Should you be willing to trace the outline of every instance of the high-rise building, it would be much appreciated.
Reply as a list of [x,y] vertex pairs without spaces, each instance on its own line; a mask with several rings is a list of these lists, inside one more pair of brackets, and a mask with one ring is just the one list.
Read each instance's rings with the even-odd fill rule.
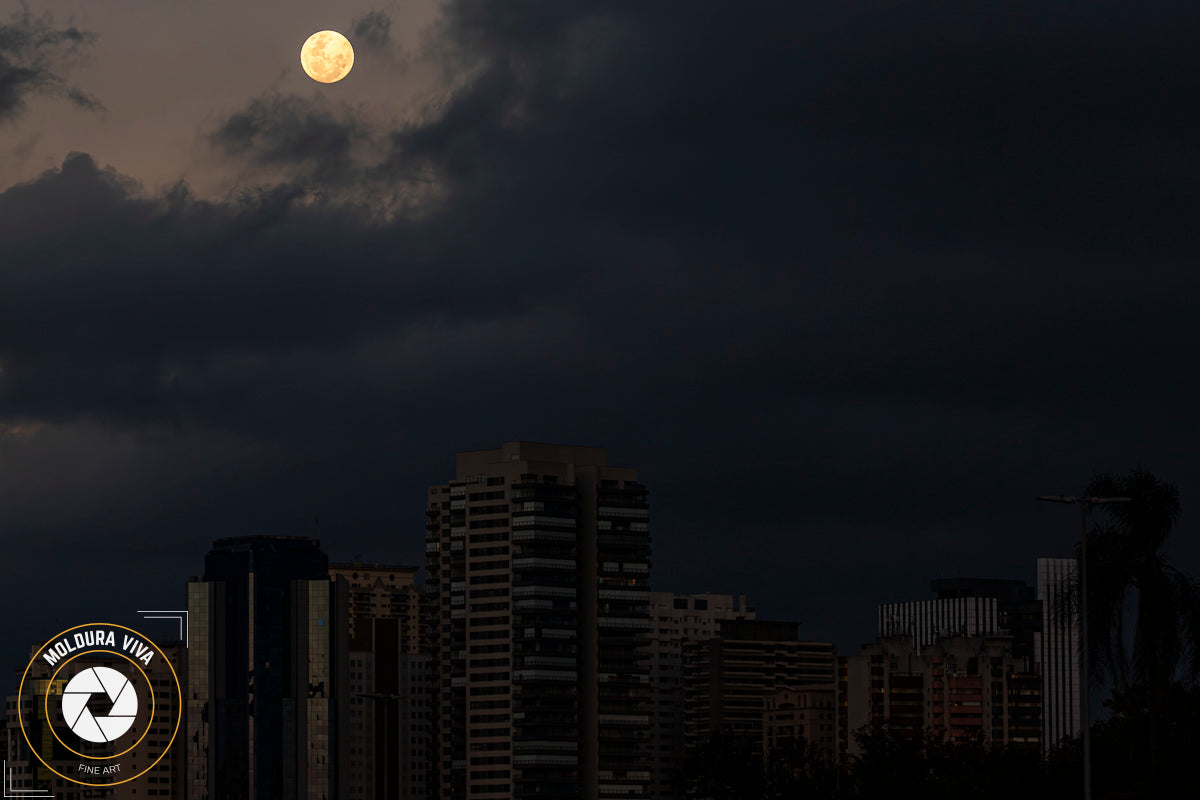
[[430,659],[426,653],[412,654],[401,654],[398,666],[397,713],[400,721],[400,747],[398,767],[401,776],[398,795],[386,795],[390,798],[399,796],[400,800],[425,800],[430,794],[429,770],[431,761],[431,729],[429,701],[431,678],[429,667]]
[[404,652],[399,619],[364,620],[360,618],[357,637],[351,641],[349,655],[349,720],[345,733],[347,744],[347,793],[352,800],[424,800],[428,791],[428,766],[430,757],[429,684],[429,656]]
[[917,650],[935,643],[942,637],[996,635],[1000,632],[996,598],[968,596],[955,598],[880,604],[878,611],[878,634],[881,638],[908,634]]
[[941,601],[968,597],[995,598],[997,602],[997,624],[999,631],[1013,635],[1013,655],[1019,659],[1028,659],[1027,671],[1034,671],[1036,667],[1034,642],[1036,634],[1042,630],[1042,603],[1038,598],[1035,587],[1016,579],[968,578],[950,578],[931,580],[931,589]]
[[709,639],[718,634],[720,620],[755,619],[755,611],[746,606],[746,597],[706,593],[702,594],[680,595],[668,592],[650,592],[652,626],[650,647],[651,795],[655,800],[670,800],[682,796],[677,777],[683,765],[684,742],[682,649],[684,641]]
[[[149,745],[148,753],[121,765],[132,773],[153,764],[149,772],[136,780],[111,788],[105,797],[114,800],[136,800],[147,797],[174,798],[179,795],[177,788],[183,784],[186,769],[184,739],[186,732],[183,725],[175,691],[176,679],[182,684],[186,674],[188,650],[184,643],[176,641],[164,644],[159,648],[170,664],[155,658],[146,671],[154,690],[156,707],[153,721],[143,742]],[[181,723],[176,734],[175,724],[177,720]]]
[[1005,578],[935,578],[929,586],[938,599],[883,604],[878,611],[878,636],[889,637],[904,633],[910,633],[918,650],[942,637],[953,636],[988,636],[1002,632],[1013,637],[1013,656],[1026,660],[1025,673],[1038,669],[1033,640],[1042,629],[1042,601],[1038,600],[1037,590],[1023,581]]
[[931,588],[937,599],[883,604],[878,610],[878,636],[886,637],[909,633],[918,649],[934,643],[941,636],[981,636],[1004,634],[1012,635],[1014,657],[1028,660],[1026,671],[1035,671],[1034,637],[1042,629],[1042,606],[1035,589],[1022,580],[982,578],[950,578],[931,580]]
[[330,575],[344,579],[348,583],[349,606],[349,707],[347,771],[348,796],[353,800],[424,800],[427,792],[427,765],[429,758],[429,720],[426,676],[428,656],[421,651],[421,597],[414,580],[417,567],[357,562],[330,565]]
[[400,621],[400,635],[406,652],[415,654],[420,652],[420,605],[419,588],[414,581],[418,567],[356,561],[330,564],[329,571],[330,576],[341,576],[347,580],[349,595],[348,618],[350,640],[355,638],[358,620],[395,619]]
[[437,611],[432,645],[437,679],[433,704],[436,795],[447,800],[514,798],[646,798],[649,785],[649,591],[650,547],[647,492],[633,469],[607,466],[604,449],[511,441],[499,449],[458,453],[455,479],[429,489],[426,544],[428,579]]
[[1041,665],[1044,731],[1042,744],[1047,751],[1065,738],[1078,735],[1081,731],[1080,660],[1080,637],[1078,615],[1067,599],[1066,593],[1078,574],[1076,559],[1052,558],[1038,558],[1037,563],[1037,594],[1043,605],[1042,631],[1036,636],[1036,660]]
[[724,732],[746,738],[755,750],[761,748],[766,697],[779,689],[818,686],[833,687],[835,680],[835,650],[832,644],[798,640],[798,623],[757,620],[720,620],[718,635],[708,639],[686,641],[683,648],[685,747],[694,747],[713,733]]
[[347,589],[345,581],[330,581],[327,558],[316,539],[303,537],[249,536],[216,540],[206,558],[204,579],[191,579],[187,586],[190,638],[187,685],[187,797],[191,800],[273,800],[280,797],[337,800],[347,797],[343,733],[348,721]]
[[1025,660],[1013,657],[1012,636],[946,637],[918,650],[909,634],[905,634],[878,638],[874,644],[864,645],[859,655],[843,657],[839,664],[839,728],[847,733],[839,738],[843,757],[860,752],[853,733],[871,723],[887,723],[890,729],[916,737],[930,731],[951,742],[982,740],[1039,750],[1041,738],[1041,676],[1025,669]]

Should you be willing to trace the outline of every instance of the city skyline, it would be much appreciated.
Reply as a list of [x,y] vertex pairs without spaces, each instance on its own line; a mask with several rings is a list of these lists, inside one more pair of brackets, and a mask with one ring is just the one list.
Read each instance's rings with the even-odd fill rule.
[[[655,593],[669,593],[684,596],[699,594],[722,594],[747,596],[754,600],[753,610],[769,619],[794,619],[798,623],[801,641],[832,641],[840,652],[855,652],[860,645],[869,644],[880,631],[881,608],[910,604],[914,598],[928,590],[931,580],[957,579],[1007,582],[1036,581],[1039,561],[1047,557],[1041,551],[1027,555],[1024,572],[1015,570],[1002,574],[981,564],[978,569],[956,573],[943,569],[884,595],[877,592],[870,595],[874,600],[868,604],[848,593],[829,597],[829,601],[850,602],[865,609],[868,614],[843,625],[837,635],[820,635],[813,632],[837,630],[828,620],[819,618],[800,618],[778,611],[779,607],[756,601],[760,594],[727,584],[666,586],[659,582],[657,564],[650,588]],[[321,532],[319,517],[313,517],[311,530],[279,530],[268,532],[242,532],[240,536],[311,536],[320,541],[325,551],[336,554],[329,557],[330,563],[341,567],[389,563],[389,559],[377,557],[375,553],[356,552],[354,543],[336,549],[337,542]],[[391,562],[396,569],[411,571],[411,578],[419,585],[426,585],[428,572],[422,559],[414,563]],[[18,655],[15,663],[21,660],[30,643],[37,640],[36,636],[29,641],[9,640],[7,648]],[[100,607],[107,607],[112,618],[136,619],[131,609],[102,603]],[[178,598],[162,597],[158,605],[182,602],[182,594],[177,591]],[[177,582],[182,576],[170,576],[166,582]],[[167,634],[162,641],[174,642],[175,638]],[[31,627],[35,616],[25,622]],[[203,558],[197,558],[198,565],[203,566]],[[190,573],[194,578],[203,571]],[[783,608],[796,608],[785,604]]]
[[[186,790],[188,798],[286,796],[329,800],[397,796],[411,800],[607,797],[672,800],[684,791],[713,792],[712,777],[731,768],[752,799],[756,781],[793,774],[789,759],[804,758],[816,775],[859,781],[872,770],[880,734],[911,751],[901,759],[919,768],[919,745],[946,748],[967,767],[974,752],[1013,761],[1047,787],[1060,782],[1080,727],[1078,628],[1058,610],[1062,590],[1073,581],[1074,559],[1038,557],[1036,586],[1009,578],[960,576],[929,581],[937,600],[909,600],[877,608],[878,635],[857,649],[800,637],[798,621],[760,617],[743,595],[653,593],[651,491],[634,467],[612,465],[604,447],[510,440],[497,448],[456,453],[453,478],[427,488],[424,537],[429,580],[416,584],[417,567],[356,559],[332,562],[315,536],[263,534],[215,539],[204,559],[204,577],[186,580],[186,611],[137,611],[141,616],[180,622],[187,647],[172,646],[183,700],[171,707],[187,732],[181,749],[150,751],[149,796]],[[113,749],[140,707],[154,747],[171,748],[170,717],[131,699],[116,715],[117,691],[166,698],[166,671],[145,684],[117,672],[102,629],[75,635],[78,647],[94,646],[102,666],[62,679],[37,672],[30,695],[7,695],[4,750],[15,786],[89,797],[68,782],[73,768],[118,771],[122,766],[75,765],[51,742],[59,727]],[[1139,514],[1175,492],[1139,472],[1127,492]],[[136,796],[140,775],[118,784],[114,797]],[[1129,724],[1118,712],[1098,727]],[[98,688],[109,696],[90,708]]]
[[[894,596],[872,609],[872,618],[859,619],[846,641],[805,633],[803,620],[792,619],[787,623],[799,627],[799,642],[831,642],[839,654],[855,653],[860,646],[870,646],[877,636],[910,635],[919,653],[921,643],[930,644],[945,636],[986,636],[1002,628],[1016,635],[1017,653],[1028,661],[1040,647],[1032,642],[1046,623],[1044,603],[1059,589],[1044,587],[1046,564],[1058,564],[1061,570],[1074,563],[1073,558],[1049,558],[1038,555],[1033,558],[1034,585],[1009,575],[967,573],[949,576],[944,572],[923,581],[940,599],[917,600],[915,588],[906,596]],[[467,484],[482,484],[490,470],[509,477],[487,478],[494,481],[507,481],[517,475],[513,471],[545,458],[554,469],[564,468],[554,460],[574,452],[596,461],[605,473],[629,478],[637,473],[633,468],[605,467],[605,448],[540,442],[513,441],[504,443],[500,449],[459,452],[457,456],[459,477],[455,503],[465,504],[468,494],[462,487]],[[360,553],[345,559],[322,556],[328,562],[330,575],[354,575],[353,587],[360,569],[378,572],[400,573],[414,594],[406,603],[403,637],[415,647],[417,622],[416,593],[421,588],[434,588],[439,580],[428,581],[429,566],[391,563]],[[744,610],[763,619],[783,620],[789,618],[759,604],[745,608],[747,593],[729,593],[714,587],[688,587],[681,591],[673,588],[665,590],[656,584],[657,572],[650,572],[648,602],[650,598],[716,595],[741,598]],[[206,572],[216,550],[235,542],[277,538],[314,543],[323,554],[329,551],[317,536],[320,521],[314,519],[312,533],[262,533],[220,538],[212,542],[213,549],[203,560]],[[426,500],[426,559],[430,560],[429,510],[439,505],[450,508],[451,500],[437,497],[450,491],[448,483],[429,488]],[[378,598],[368,594],[357,600],[349,618],[347,638],[352,642],[355,614],[363,614]],[[501,517],[471,524],[488,526],[500,524],[509,513],[509,504],[479,507],[484,513],[505,510]],[[190,606],[199,572],[185,579],[186,605]],[[8,644],[23,655],[35,638],[26,643],[15,639]],[[1030,613],[1029,602],[1037,606],[1037,619],[1027,622],[1016,615]],[[169,635],[161,640],[173,644],[185,637],[183,623],[179,621],[180,639]],[[470,493],[473,509],[476,501],[487,500],[490,494]],[[114,617],[133,619],[130,609],[120,609]],[[625,481],[645,492],[646,486]],[[506,490],[494,489],[497,498]],[[812,627],[821,628],[821,619]],[[1008,602],[1010,611],[1002,611]],[[449,526],[443,535],[449,537]]]
[[[1062,738],[1057,707],[1074,705],[1054,685],[1079,665],[1041,664],[1014,656],[1019,636],[992,628],[925,640],[924,650],[908,631],[879,637],[841,657],[832,643],[808,643],[797,636],[797,622],[758,619],[743,595],[649,593],[637,556],[647,542],[645,492],[633,469],[606,466],[602,449],[520,442],[495,450],[459,454],[456,479],[430,489],[427,549],[442,575],[428,593],[413,585],[414,568],[379,563],[331,563],[312,537],[263,535],[215,540],[207,556],[204,581],[188,580],[189,649],[174,645],[181,671],[186,660],[188,746],[173,751],[175,778],[191,797],[256,796],[236,784],[292,781],[307,784],[309,796],[371,797],[370,783],[343,774],[360,771],[365,746],[401,748],[402,775],[437,773],[439,752],[459,763],[468,752],[484,778],[508,779],[508,765],[563,763],[561,753],[576,742],[582,758],[600,742],[600,794],[605,795],[604,720],[617,721],[628,738],[633,713],[652,734],[647,757],[681,735],[692,749],[726,726],[747,739],[757,760],[770,754],[762,747],[802,733],[828,761],[861,753],[845,730],[886,719],[900,731],[928,729],[965,742],[977,732],[1035,754]],[[580,726],[555,745],[531,709],[545,713],[566,660],[579,670]],[[1017,580],[933,580],[931,588],[954,603],[975,596],[1003,597],[1011,612],[1028,612],[1031,588]],[[455,727],[426,729],[424,698],[449,703],[453,686],[463,688],[454,703],[472,710],[468,750]],[[681,759],[662,772],[638,772],[639,796],[675,797],[667,788]],[[601,669],[600,726],[587,733],[586,695],[597,663]],[[356,697],[402,701],[389,735],[387,718],[372,720]],[[1061,578],[1074,562],[1039,558],[1038,598],[1053,597],[1046,570]],[[438,791],[430,796],[510,795],[511,786],[486,784]],[[659,716],[658,694],[679,683],[684,715]],[[639,665],[627,660],[631,624],[642,631]],[[1053,661],[1063,658],[1065,637],[1048,633],[1057,644],[1035,646]],[[635,681],[619,685],[604,670],[627,669]],[[1055,626],[1052,602],[1040,612],[1044,632]],[[403,797],[425,797],[421,779],[403,789]],[[589,576],[601,603],[588,611]],[[597,644],[575,648],[590,627]],[[437,743],[425,765],[419,759],[426,742]],[[631,789],[631,771],[609,791]],[[536,725],[533,741],[520,736],[521,725]],[[659,658],[682,649],[674,668]],[[22,780],[30,768],[16,753]],[[919,699],[932,690],[932,712]],[[876,679],[890,699],[874,696]],[[449,704],[439,713],[443,726],[450,718]],[[581,759],[577,779],[589,783]],[[187,781],[176,773],[187,758]],[[612,604],[635,593],[643,600]],[[587,557],[588,542],[601,552]]]
[[[874,636],[878,605],[919,599],[939,576],[1035,580],[1035,559],[1071,557],[1079,535],[1078,510],[1035,502],[1039,494],[1079,495],[1093,473],[1145,468],[1180,489],[1183,514],[1168,553],[1185,574],[1200,574],[1200,435],[1192,407],[1200,379],[1181,357],[1200,345],[1198,245],[1200,22],[1188,3],[1005,1],[956,10],[934,2],[721,3],[468,0],[145,3],[140,0],[0,0],[0,585],[23,609],[4,620],[0,660],[19,663],[28,643],[88,616],[125,619],[137,608],[181,608],[180,580],[202,573],[201,556],[215,539],[253,534],[316,535],[333,560],[423,564],[426,491],[452,471],[449,454],[518,440],[602,446],[652,491],[654,591],[747,594],[762,617],[801,621],[800,635],[851,651]],[[355,69],[341,82],[322,86],[303,76],[298,53],[308,35],[341,30],[355,45]]]

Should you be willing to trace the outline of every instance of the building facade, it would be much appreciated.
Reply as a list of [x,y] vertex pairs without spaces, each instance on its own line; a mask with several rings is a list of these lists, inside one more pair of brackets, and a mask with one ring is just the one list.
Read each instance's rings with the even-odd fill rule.
[[1035,637],[1042,629],[1042,605],[1034,588],[1021,580],[985,578],[950,578],[931,580],[931,589],[937,599],[884,604],[878,609],[878,636],[885,637],[909,633],[918,649],[932,644],[943,636],[983,636],[1003,634],[1012,636],[1014,657],[1027,660],[1025,671],[1036,671]]
[[428,658],[421,650],[421,595],[415,580],[416,567],[355,562],[330,565],[330,575],[347,581],[349,601],[349,726],[347,730],[347,792],[351,800],[424,800],[428,792],[429,720],[427,674]]
[[281,797],[338,800],[347,794],[343,731],[348,727],[348,595],[345,581],[330,581],[327,559],[317,540],[305,537],[251,536],[216,540],[206,558],[204,578],[188,581],[187,592],[190,632],[187,689],[187,797],[191,800],[256,800]]
[[902,635],[909,635],[917,651],[947,637],[992,635],[1000,633],[997,600],[990,597],[966,596],[943,599],[890,603],[880,605],[878,611],[878,636],[885,638]]
[[1042,631],[1042,602],[1038,599],[1036,588],[1022,580],[985,578],[950,578],[931,580],[931,589],[939,600],[950,600],[969,597],[992,598],[996,599],[997,631],[1013,636],[1013,653],[1016,658],[1029,660],[1025,671],[1036,671],[1035,644],[1036,634]]
[[1014,658],[1011,636],[947,637],[919,650],[908,633],[878,638],[874,644],[864,646],[859,655],[843,657],[839,665],[839,728],[846,733],[839,736],[842,757],[860,752],[853,732],[875,723],[886,723],[891,730],[915,737],[929,733],[951,742],[981,741],[1036,750],[1041,748],[1041,678],[1036,672],[1026,671],[1024,659]]
[[448,800],[513,798],[646,798],[649,786],[649,586],[650,552],[648,494],[633,469],[607,466],[604,449],[512,441],[499,449],[459,453],[454,480],[429,488],[426,539],[428,582],[435,611],[430,645],[437,679],[430,704],[435,716],[433,774],[435,795]]
[[773,750],[801,740],[811,746],[819,757],[832,763],[837,757],[837,738],[836,687],[832,682],[825,685],[817,685],[799,688],[783,687],[764,695],[762,748],[765,757]]
[[653,800],[669,800],[682,796],[678,778],[683,765],[684,737],[683,645],[685,641],[707,640],[718,634],[720,620],[755,619],[755,611],[747,607],[745,595],[698,594],[680,595],[668,592],[651,592],[650,683],[651,690],[650,719],[651,791]]
[[1080,660],[1080,637],[1078,615],[1072,606],[1069,589],[1077,579],[1077,563],[1075,559],[1039,558],[1037,562],[1037,593],[1043,604],[1042,630],[1036,638],[1037,660],[1041,667],[1044,710],[1043,746],[1047,752],[1066,738],[1079,735],[1081,731]]
[[358,620],[394,619],[399,621],[399,635],[405,652],[413,654],[420,652],[421,639],[420,589],[414,578],[419,567],[355,561],[329,564],[330,577],[341,577],[346,580],[349,594],[348,617],[348,633],[351,640],[356,638]]
[[764,698],[779,689],[818,686],[832,687],[835,680],[835,653],[833,644],[798,640],[798,623],[755,620],[720,620],[718,634],[710,639],[685,641],[683,651],[685,746],[694,747],[713,734],[718,732],[746,738],[755,750],[760,749],[763,740]]

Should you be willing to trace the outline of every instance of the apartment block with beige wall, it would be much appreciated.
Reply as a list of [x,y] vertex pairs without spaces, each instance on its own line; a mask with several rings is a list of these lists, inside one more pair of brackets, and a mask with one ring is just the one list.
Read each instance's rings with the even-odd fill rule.
[[802,741],[813,747],[819,756],[829,762],[833,762],[837,757],[836,706],[836,686],[831,682],[824,685],[795,688],[783,687],[764,695],[762,751],[766,757],[774,750],[796,742]]
[[1026,659],[1014,657],[1012,636],[946,637],[918,651],[910,634],[877,638],[874,644],[864,645],[859,655],[839,658],[839,708],[840,748],[843,756],[860,752],[853,732],[873,723],[886,723],[892,730],[916,737],[931,732],[948,741],[981,741],[1038,750],[1041,746],[1041,676],[1026,670]]
[[650,592],[652,627],[650,650],[650,675],[651,697],[650,714],[651,796],[656,800],[671,800],[683,796],[675,779],[683,764],[684,736],[683,646],[685,641],[696,641],[709,639],[719,634],[719,620],[755,619],[755,611],[747,606],[745,595],[699,594],[676,594],[668,592]]
[[331,577],[339,575],[347,579],[349,590],[349,635],[351,640],[355,639],[357,619],[395,619],[400,621],[400,632],[405,653],[419,653],[421,639],[420,600],[419,588],[414,581],[419,567],[413,566],[354,561],[330,564],[329,571]]
[[765,699],[780,689],[818,686],[832,688],[835,678],[835,649],[833,644],[798,640],[798,623],[757,620],[720,620],[718,634],[708,640],[687,640],[683,646],[685,747],[694,747],[717,731],[747,738],[755,751],[762,751]]
[[330,579],[344,578],[348,585],[349,675],[349,720],[347,766],[347,785],[350,800],[375,800],[381,798],[404,800],[424,800],[427,794],[429,752],[428,655],[421,650],[425,640],[420,589],[414,582],[418,567],[357,561],[329,565]]

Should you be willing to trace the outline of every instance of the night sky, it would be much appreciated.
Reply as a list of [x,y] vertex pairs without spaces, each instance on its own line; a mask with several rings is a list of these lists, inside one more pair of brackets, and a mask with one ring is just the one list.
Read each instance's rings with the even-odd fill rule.
[[[1076,509],[1034,501],[1035,494],[1080,492],[1093,472],[1146,468],[1180,488],[1184,514],[1171,552],[1178,567],[1200,574],[1196,348],[1200,342],[1200,17],[1195,2],[863,2],[616,0],[289,1],[187,0],[0,1],[0,519],[3,670],[18,665],[33,640],[86,621],[136,622],[134,609],[182,607],[184,584],[217,536],[318,533],[331,558],[422,564],[425,487],[453,477],[454,453],[520,439],[607,446],[610,464],[636,467],[651,490],[655,589],[746,593],[762,617],[802,620],[801,634],[852,651],[873,636],[876,602],[926,598],[934,576],[1032,577],[1037,556],[1071,556],[1080,525]],[[356,46],[355,70],[340,84],[317,85],[300,71],[299,48],[312,31],[339,29]]]

